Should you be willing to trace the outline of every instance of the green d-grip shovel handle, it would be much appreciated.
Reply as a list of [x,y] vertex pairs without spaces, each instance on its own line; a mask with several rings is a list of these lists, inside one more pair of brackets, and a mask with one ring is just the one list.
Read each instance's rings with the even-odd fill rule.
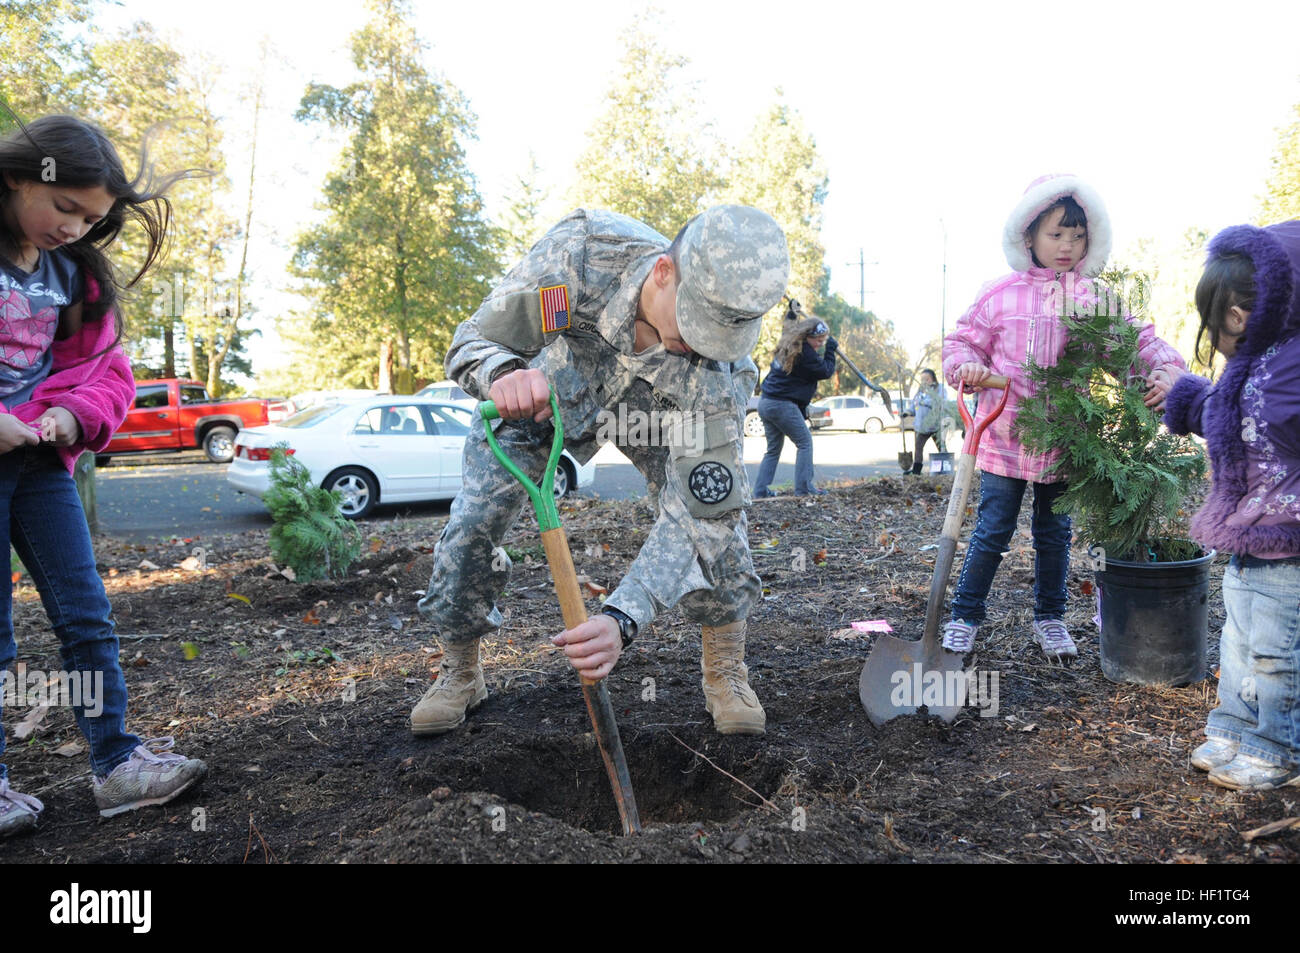
[[540,486],[534,483],[510,458],[501,448],[490,425],[491,421],[500,417],[494,402],[490,400],[480,402],[479,411],[484,421],[487,441],[498,461],[521,483],[533,504],[540,528],[543,532],[560,527],[560,521],[554,499],[554,478],[563,447],[563,425],[555,393],[552,389],[549,396],[554,432],[552,446]]
[[[567,539],[560,523],[553,492],[554,477],[563,446],[563,428],[557,399],[552,389],[550,396],[554,430],[552,447],[540,488],[501,450],[489,422],[500,415],[492,401],[482,401],[478,407],[484,421],[487,440],[498,460],[523,486],[533,503],[541,532],[541,539],[566,628],[575,628],[587,620],[585,605],[580,590]],[[604,680],[593,682],[582,676],[582,690],[592,722],[595,736],[606,768],[625,835],[640,832],[641,826],[626,760],[619,736],[615,714]]]

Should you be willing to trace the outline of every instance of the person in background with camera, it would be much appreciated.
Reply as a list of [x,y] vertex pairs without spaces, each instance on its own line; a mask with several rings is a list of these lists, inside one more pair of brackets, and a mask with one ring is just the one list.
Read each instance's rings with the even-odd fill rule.
[[911,473],[915,475],[921,475],[925,444],[929,441],[933,441],[937,452],[942,451],[938,433],[942,416],[943,402],[936,374],[933,370],[927,368],[921,372],[921,384],[914,400],[914,458]]

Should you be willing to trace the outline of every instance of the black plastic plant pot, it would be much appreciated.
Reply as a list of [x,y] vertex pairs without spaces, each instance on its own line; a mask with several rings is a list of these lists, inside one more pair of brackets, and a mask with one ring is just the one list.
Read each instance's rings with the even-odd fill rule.
[[1101,624],[1100,651],[1102,672],[1113,682],[1176,687],[1196,683],[1207,676],[1208,602],[1209,569],[1216,552],[1212,551],[1199,557],[1181,561],[1142,563],[1106,558],[1105,568],[1096,571]]

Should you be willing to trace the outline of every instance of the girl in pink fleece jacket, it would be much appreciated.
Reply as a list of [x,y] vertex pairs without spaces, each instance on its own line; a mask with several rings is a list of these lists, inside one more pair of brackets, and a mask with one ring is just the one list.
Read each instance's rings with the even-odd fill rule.
[[[128,179],[115,149],[98,128],[72,117],[53,115],[0,137],[0,552],[13,546],[33,579],[60,644],[63,669],[52,683],[70,689],[55,699],[42,692],[42,701],[70,706],[90,748],[94,799],[104,817],[171,800],[206,774],[204,762],[171,753],[172,738],[142,740],[125,729],[126,690],[109,602],[97,569],[85,517],[70,472],[81,451],[103,449],[124,419],[135,393],[130,366],[121,348],[116,278],[103,249],[116,238],[128,213],[143,226],[147,239],[147,261],[132,283],[149,269],[162,248],[170,208],[162,194],[175,177],[157,184],[146,165],[134,180]],[[31,678],[5,671],[16,656],[9,589],[0,594],[0,701],[26,698]],[[42,803],[12,789],[0,760],[0,838],[33,827]],[[0,757],[6,744],[0,728]]]
[[[1036,556],[1033,637],[1050,660],[1076,656],[1078,651],[1064,623],[1071,523],[1069,517],[1052,511],[1065,486],[1047,473],[1057,457],[1030,454],[1014,436],[1018,406],[1035,393],[1023,371],[1030,358],[1043,367],[1057,363],[1067,337],[1062,317],[1071,298],[1077,307],[1094,303],[1106,290],[1090,280],[1103,270],[1111,247],[1111,225],[1099,196],[1074,175],[1053,175],[1034,180],[1012,212],[1003,230],[1004,253],[1014,272],[988,283],[944,343],[943,371],[951,385],[979,386],[990,375],[1006,375],[1011,393],[1006,408],[983,435],[976,463],[982,472],[977,524],[967,550],[952,607],[952,620],[945,625],[943,644],[949,651],[968,653],[986,613],[985,602],[995,574],[1013,534],[1027,485],[1034,485],[1032,527]],[[1185,367],[1180,356],[1147,325],[1141,329],[1140,354],[1151,370],[1169,364]],[[980,415],[990,411],[1001,395],[987,389],[980,397]],[[1160,407],[1163,392],[1154,386],[1145,399],[1149,406]]]

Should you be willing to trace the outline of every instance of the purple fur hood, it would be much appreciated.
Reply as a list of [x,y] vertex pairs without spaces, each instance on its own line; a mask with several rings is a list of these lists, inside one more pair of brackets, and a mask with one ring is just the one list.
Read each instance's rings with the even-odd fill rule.
[[1224,229],[1209,243],[1209,260],[1234,253],[1247,255],[1253,263],[1256,297],[1245,332],[1217,384],[1189,373],[1180,378],[1167,396],[1165,423],[1175,433],[1195,432],[1205,437],[1214,479],[1205,504],[1192,520],[1192,535],[1203,545],[1225,552],[1275,558],[1300,555],[1300,219],[1264,228],[1242,225]]

